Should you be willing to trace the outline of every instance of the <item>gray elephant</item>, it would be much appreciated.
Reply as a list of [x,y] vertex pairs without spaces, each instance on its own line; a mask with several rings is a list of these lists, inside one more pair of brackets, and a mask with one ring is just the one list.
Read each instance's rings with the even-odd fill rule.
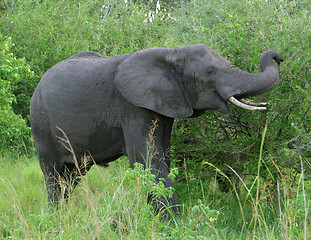
[[[104,166],[124,155],[128,156],[131,167],[137,162],[146,165],[147,153],[147,139],[153,121],[157,120],[157,126],[154,132],[154,141],[155,151],[148,165],[157,178],[163,178],[166,187],[173,186],[168,176],[170,169],[170,160],[167,153],[170,146],[171,132],[174,119],[199,116],[209,109],[216,110],[223,113],[228,113],[228,100],[241,107],[252,110],[262,110],[266,107],[245,102],[241,99],[261,94],[271,89],[277,84],[279,77],[278,69],[274,64],[274,60],[279,64],[281,60],[280,54],[272,50],[264,52],[260,60],[261,73],[250,74],[241,70],[234,66],[205,44],[201,44],[171,49],[162,48],[148,49],[114,57],[106,57],[94,52],[85,52],[79,53],[55,65],[44,74],[32,97],[30,114],[32,132],[40,163],[45,178],[49,201],[56,204],[61,196],[60,179],[71,181],[77,177],[79,173],[83,175],[94,163]],[[156,208],[160,209],[165,205],[171,208],[171,212],[178,212],[178,198],[174,192],[172,197],[168,199],[158,199],[152,198]],[[85,153],[91,154],[93,160],[83,165],[82,160]],[[64,138],[64,132],[70,141],[70,150],[68,144],[59,139]],[[75,156],[78,163],[73,162],[73,151]]]

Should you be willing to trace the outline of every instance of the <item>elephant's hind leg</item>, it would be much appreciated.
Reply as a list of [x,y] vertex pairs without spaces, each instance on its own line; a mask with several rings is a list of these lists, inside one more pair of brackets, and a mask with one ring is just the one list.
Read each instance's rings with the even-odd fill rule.
[[54,144],[51,140],[51,138],[47,138],[46,136],[43,138],[42,134],[33,134],[34,139],[37,150],[39,160],[41,168],[45,178],[45,182],[48,195],[48,199],[49,203],[53,205],[57,205],[61,197],[61,177],[63,173],[64,169],[59,160],[59,156]]
[[85,156],[83,157],[79,154],[74,157],[69,153],[64,155],[63,155],[61,159],[64,164],[64,170],[62,175],[61,178],[63,188],[62,195],[63,199],[68,200],[68,199],[75,188],[82,178],[94,164],[94,162],[90,160]]
[[41,168],[44,174],[49,203],[55,205],[58,203],[61,195],[60,177],[62,174],[64,169],[60,161],[60,157],[56,147],[56,141],[57,141],[51,132],[51,125],[45,107],[44,107],[39,88],[37,88],[32,100],[31,107],[30,115],[31,119],[31,129]]

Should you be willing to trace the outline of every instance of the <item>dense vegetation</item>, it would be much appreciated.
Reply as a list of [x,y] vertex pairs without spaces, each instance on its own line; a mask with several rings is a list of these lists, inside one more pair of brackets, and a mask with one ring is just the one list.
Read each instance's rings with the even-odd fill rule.
[[[95,0],[82,2],[67,0],[44,1],[22,0],[11,1],[1,0],[0,5],[0,154],[0,237],[7,238],[88,238],[144,238],[177,239],[246,238],[311,238],[310,228],[311,168],[311,41],[310,20],[311,3],[307,0],[242,0],[223,0],[145,1]],[[46,196],[43,177],[36,159],[29,129],[29,103],[35,87],[43,73],[56,63],[78,52],[90,50],[109,56],[155,47],[177,47],[198,43],[206,43],[241,69],[251,72],[259,72],[259,59],[262,52],[269,49],[277,50],[285,60],[280,67],[281,81],[275,89],[257,98],[258,101],[267,101],[271,104],[267,112],[250,112],[232,107],[229,120],[212,111],[197,119],[176,120],[173,135],[172,158],[175,165],[175,188],[184,206],[182,219],[175,219],[169,224],[159,220],[159,216],[153,216],[151,209],[145,202],[148,190],[157,187],[150,183],[151,177],[142,170],[127,170],[126,161],[121,161],[106,169],[94,168],[80,185],[67,206],[54,213],[46,211]]]

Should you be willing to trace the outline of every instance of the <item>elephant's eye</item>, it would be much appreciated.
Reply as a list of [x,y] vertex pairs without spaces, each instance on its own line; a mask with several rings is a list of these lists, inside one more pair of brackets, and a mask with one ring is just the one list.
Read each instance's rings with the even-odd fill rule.
[[211,76],[216,74],[216,69],[213,67],[209,67],[206,69],[206,73],[209,75],[211,75]]

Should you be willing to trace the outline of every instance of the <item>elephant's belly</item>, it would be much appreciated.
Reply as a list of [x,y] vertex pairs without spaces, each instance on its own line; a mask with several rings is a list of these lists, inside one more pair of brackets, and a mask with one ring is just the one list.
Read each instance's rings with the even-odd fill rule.
[[104,149],[100,152],[97,153],[93,155],[92,156],[96,164],[101,165],[105,165],[105,164],[115,160],[122,156],[123,154],[122,150],[122,146],[120,144],[116,144],[106,149]]
[[[87,155],[91,155],[91,157],[97,164],[102,165],[117,159],[118,158],[123,155],[123,151],[125,148],[123,133],[121,128],[117,128],[101,126],[96,127],[90,123],[90,124],[73,128],[68,128],[64,130],[72,146],[75,153],[78,157],[82,157],[86,154]],[[60,149],[63,154],[66,154],[67,150],[60,145]]]
[[96,133],[88,138],[88,143],[85,147],[97,164],[104,164],[115,160],[123,155],[123,150],[125,146],[123,134],[121,129],[115,128],[110,128],[108,129],[102,128],[98,129]]

